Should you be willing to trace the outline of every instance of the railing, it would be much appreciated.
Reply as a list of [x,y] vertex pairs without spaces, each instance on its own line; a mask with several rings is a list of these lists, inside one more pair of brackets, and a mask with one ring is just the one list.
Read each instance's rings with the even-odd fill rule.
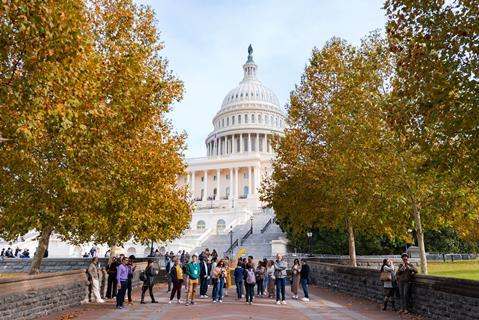
[[251,229],[242,237],[241,241],[241,245],[243,245],[244,241],[253,233],[253,230]]
[[261,230],[261,233],[262,235],[273,222],[273,218],[272,218],[270,219],[269,219],[267,223],[265,225]]
[[228,255],[233,253],[233,249],[239,245],[239,241],[237,238],[232,244],[226,251],[225,254]]

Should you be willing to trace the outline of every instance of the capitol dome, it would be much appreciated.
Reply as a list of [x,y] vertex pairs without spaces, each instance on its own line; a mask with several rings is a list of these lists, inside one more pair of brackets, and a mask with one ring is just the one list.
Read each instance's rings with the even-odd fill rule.
[[244,75],[239,85],[228,92],[224,98],[220,109],[213,119],[214,130],[208,136],[206,140],[207,152],[209,157],[227,156],[237,153],[272,153],[271,147],[267,138],[274,134],[278,134],[282,135],[285,125],[285,115],[280,106],[279,100],[273,91],[262,84],[256,77],[257,66],[254,61],[252,56],[253,50],[250,44],[248,51],[248,57],[246,62],[243,66]]

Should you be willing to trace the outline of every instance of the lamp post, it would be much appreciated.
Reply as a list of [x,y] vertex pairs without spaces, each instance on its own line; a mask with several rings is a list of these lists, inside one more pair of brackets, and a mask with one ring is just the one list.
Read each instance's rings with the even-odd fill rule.
[[154,241],[155,240],[151,239],[151,246],[150,253],[150,257],[153,257],[154,255]]
[[253,214],[250,218],[251,224],[251,228],[250,229],[252,235],[253,233],[253,223],[254,217]]
[[[233,239],[233,232],[231,224],[230,226],[230,232],[229,230],[230,238],[230,249],[231,247],[232,249]],[[231,249],[231,256],[233,252],[232,252],[233,250]]]
[[310,257],[311,255],[311,244],[312,232],[307,232],[308,242],[309,250],[308,250],[309,252]]

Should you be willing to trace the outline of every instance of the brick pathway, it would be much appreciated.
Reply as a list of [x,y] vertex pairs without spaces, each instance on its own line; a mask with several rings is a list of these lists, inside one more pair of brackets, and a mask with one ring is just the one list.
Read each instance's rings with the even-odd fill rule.
[[[290,299],[287,295],[287,305],[276,305],[274,299],[260,298],[255,298],[253,305],[246,305],[244,300],[235,301],[232,290],[229,297],[225,297],[223,303],[212,304],[211,299],[198,299],[196,304],[188,306],[181,304],[174,303],[170,305],[165,291],[165,286],[155,289],[155,296],[160,304],[151,304],[148,296],[146,304],[142,305],[137,302],[133,305],[127,306],[122,310],[115,310],[115,301],[111,300],[104,304],[88,304],[76,307],[61,313],[56,313],[40,319],[43,320],[65,320],[69,319],[82,320],[110,320],[114,319],[131,320],[152,320],[156,319],[167,320],[180,320],[184,319],[193,320],[199,319],[204,320],[240,320],[244,319],[251,320],[274,320],[278,319],[299,320],[357,320],[380,319],[420,319],[420,317],[402,315],[392,312],[382,312],[379,305],[366,300],[356,298],[335,292],[329,289],[311,288],[310,302],[304,302]],[[138,290],[135,289],[134,301],[139,301]]]

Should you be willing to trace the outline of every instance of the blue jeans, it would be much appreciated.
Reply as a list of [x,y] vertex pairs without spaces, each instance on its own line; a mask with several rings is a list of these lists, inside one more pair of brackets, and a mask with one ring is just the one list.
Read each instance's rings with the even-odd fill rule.
[[225,278],[219,278],[215,285],[214,284],[212,298],[213,301],[222,300],[223,295],[224,279]]
[[200,295],[206,295],[208,290],[208,279],[203,277],[200,280]]
[[309,299],[308,283],[308,279],[301,279],[301,283],[303,290],[304,293],[304,297]]
[[267,290],[268,286],[268,280],[269,280],[267,275],[266,274],[263,280],[263,286],[264,290]]
[[[280,301],[280,300],[284,301],[285,299],[285,292],[286,282],[286,278],[276,278],[276,301]],[[283,299],[280,299],[280,292],[281,294],[281,298]]]
[[117,293],[116,300],[116,306],[119,307],[123,307],[124,301],[125,296],[127,288],[127,280],[120,282],[121,286],[121,287]]
[[236,290],[238,298],[239,299],[243,298],[242,297],[243,291],[242,293],[243,285],[243,281],[240,281],[236,280]]

